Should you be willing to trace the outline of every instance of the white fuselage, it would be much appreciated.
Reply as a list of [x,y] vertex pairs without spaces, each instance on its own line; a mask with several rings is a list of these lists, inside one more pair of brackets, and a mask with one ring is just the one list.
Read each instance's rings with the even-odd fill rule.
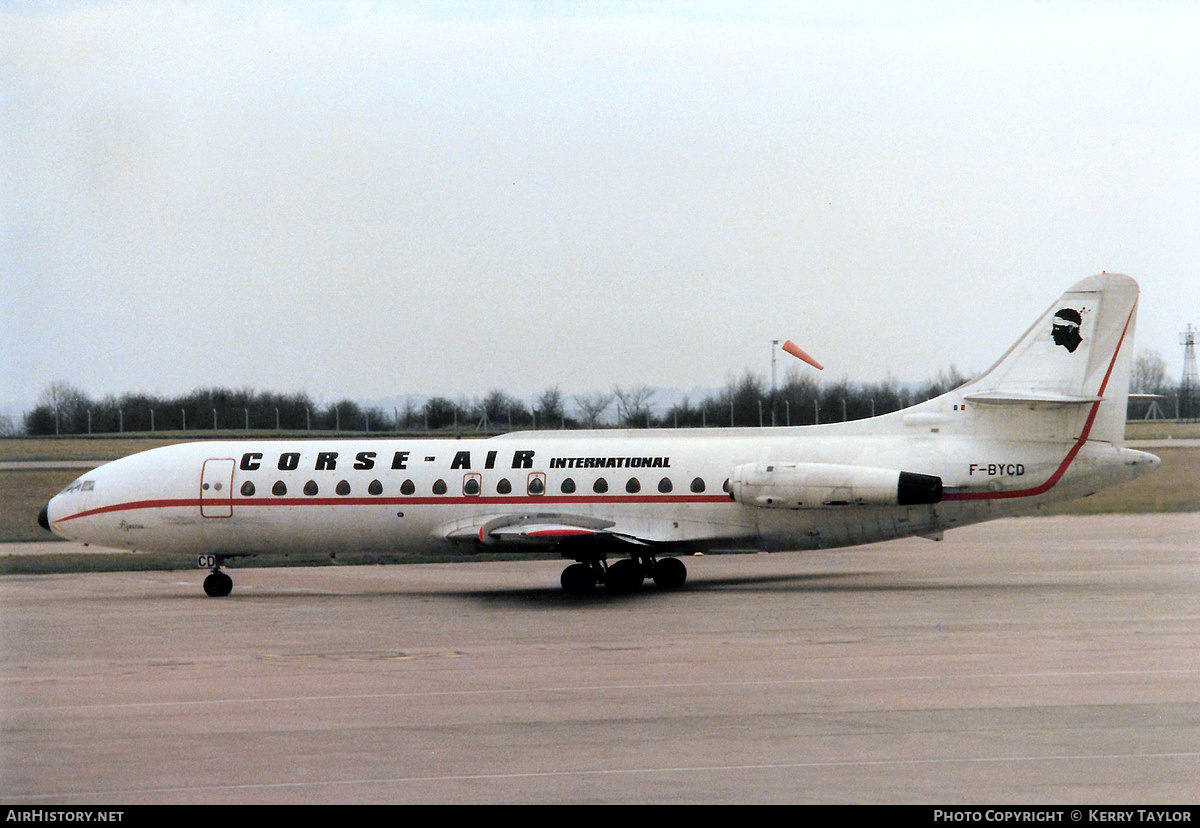
[[[224,556],[260,552],[375,550],[421,551],[451,543],[466,549],[541,549],[592,562],[623,552],[646,563],[660,555],[715,548],[813,549],[929,534],[1003,515],[1027,513],[1048,502],[1077,498],[1152,470],[1158,459],[1122,447],[1138,290],[1134,280],[1116,273],[1082,279],[1052,304],[993,367],[969,384],[902,411],[861,421],[794,428],[522,432],[486,439],[333,439],[188,443],[141,453],[97,468],[51,500],[40,520],[63,537],[120,548]],[[678,566],[667,565],[655,577],[675,586],[683,582]],[[578,571],[568,568],[563,584],[579,586]]]
[[[1049,501],[1074,498],[1143,473],[1158,461],[1151,455],[1096,441],[1048,442],[985,439],[953,434],[839,434],[837,426],[804,428],[516,433],[488,439],[337,439],[289,441],[194,442],[147,451],[105,465],[84,476],[49,503],[48,514],[54,531],[65,537],[109,547],[173,553],[225,553],[375,550],[419,551],[487,541],[475,531],[496,516],[567,514],[615,523],[624,534],[683,551],[718,548],[809,549],[857,544],[940,531],[1004,515],[1026,513]],[[941,477],[946,489],[941,503],[910,505],[837,505],[771,509],[734,501],[728,492],[734,470],[746,464],[776,462],[841,464],[903,470]],[[532,549],[529,543],[496,547]]]

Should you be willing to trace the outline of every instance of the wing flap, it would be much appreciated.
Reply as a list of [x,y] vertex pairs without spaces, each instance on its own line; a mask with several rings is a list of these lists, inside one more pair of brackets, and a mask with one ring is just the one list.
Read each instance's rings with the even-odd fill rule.
[[530,544],[554,545],[568,541],[602,534],[615,525],[614,521],[575,515],[538,513],[534,514],[512,514],[468,519],[443,528],[443,536],[446,540],[458,542],[476,542],[484,544],[511,544],[520,542]]
[[443,526],[439,534],[448,541],[487,545],[554,546],[591,539],[604,539],[641,546],[742,537],[752,534],[753,527],[748,525],[733,526],[681,520],[649,518],[629,518],[618,524],[616,520],[562,513],[539,513],[478,516]]

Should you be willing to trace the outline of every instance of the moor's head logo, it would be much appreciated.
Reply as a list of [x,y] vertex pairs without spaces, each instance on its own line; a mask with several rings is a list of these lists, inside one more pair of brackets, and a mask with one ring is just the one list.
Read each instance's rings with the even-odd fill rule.
[[1080,312],[1071,308],[1063,308],[1056,312],[1052,322],[1052,338],[1056,345],[1063,347],[1072,353],[1076,350],[1082,340],[1080,333],[1082,318]]

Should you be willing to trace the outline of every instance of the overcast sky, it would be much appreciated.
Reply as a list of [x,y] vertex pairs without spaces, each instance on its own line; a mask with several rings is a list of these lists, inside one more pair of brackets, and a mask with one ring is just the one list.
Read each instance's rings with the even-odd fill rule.
[[1,297],[0,404],[22,406],[57,379],[97,396],[137,391],[172,395],[210,384],[364,400],[408,393],[481,396],[493,387],[531,393],[557,384],[567,395],[625,385],[716,387],[750,368],[769,375],[771,339],[792,338],[826,365],[826,378],[924,380],[952,364],[967,373],[987,368],[1070,283],[1102,270],[1129,273],[1142,284],[1136,348],[1159,350],[1175,379],[1183,366],[1178,332],[1200,318],[1200,4],[1192,2],[712,3],[196,3],[6,3],[0,6]]

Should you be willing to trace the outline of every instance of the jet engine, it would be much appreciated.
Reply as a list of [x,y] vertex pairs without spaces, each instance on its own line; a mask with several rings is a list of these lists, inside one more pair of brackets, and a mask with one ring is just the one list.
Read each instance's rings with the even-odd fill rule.
[[734,469],[731,479],[731,497],[738,503],[765,508],[794,509],[827,508],[851,506],[903,506],[938,503],[942,498],[942,479],[937,476],[890,469],[827,463],[766,462],[740,465]]

